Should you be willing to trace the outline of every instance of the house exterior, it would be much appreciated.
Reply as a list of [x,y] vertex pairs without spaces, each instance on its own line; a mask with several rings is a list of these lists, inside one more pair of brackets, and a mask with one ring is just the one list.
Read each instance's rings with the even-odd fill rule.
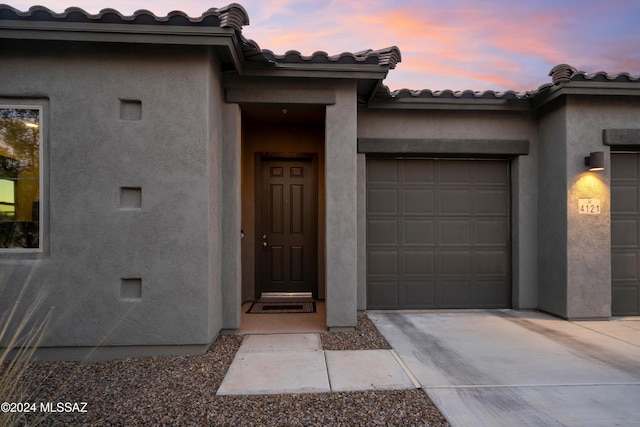
[[[193,18],[176,11],[163,18],[142,10],[129,17],[108,9],[95,16],[74,8],[59,14],[38,6],[24,12],[0,5],[0,310],[37,303],[39,316],[51,311],[51,324],[39,355],[54,360],[204,352],[219,333],[232,333],[240,327],[241,304],[270,293],[309,294],[326,302],[327,328],[333,332],[354,328],[358,309],[536,308],[568,319],[606,319],[616,315],[640,315],[640,79],[627,75],[587,74],[562,63],[552,70],[549,83],[529,93],[389,91],[382,81],[402,58],[397,47],[331,56],[321,51],[306,57],[294,51],[279,56],[242,37],[242,29],[250,20],[241,5],[232,4]],[[590,171],[584,161],[594,151],[604,162],[604,170]]]

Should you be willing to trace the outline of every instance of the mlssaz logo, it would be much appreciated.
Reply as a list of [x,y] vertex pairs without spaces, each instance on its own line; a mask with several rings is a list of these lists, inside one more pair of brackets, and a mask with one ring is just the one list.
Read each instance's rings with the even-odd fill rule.
[[40,412],[57,413],[85,413],[87,412],[86,408],[87,404],[86,402],[40,402]]

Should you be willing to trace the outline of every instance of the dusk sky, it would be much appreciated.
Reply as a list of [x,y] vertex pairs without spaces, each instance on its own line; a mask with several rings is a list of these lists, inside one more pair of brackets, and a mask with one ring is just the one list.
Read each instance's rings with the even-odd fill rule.
[[[471,90],[528,91],[550,82],[549,71],[555,64],[566,63],[589,73],[604,71],[614,74],[627,72],[634,76],[640,75],[640,0],[385,0],[236,0],[246,9],[251,23],[243,29],[244,36],[257,42],[261,48],[282,54],[289,50],[298,50],[305,56],[319,50],[334,54],[395,46],[400,48],[402,60],[384,82],[391,89]],[[128,16],[138,9],[147,9],[160,17],[171,11],[179,10],[196,17],[211,7],[222,7],[233,1],[212,2],[201,0],[42,0],[35,3],[23,0],[3,0],[11,6],[24,12],[37,3],[59,13],[74,5],[94,14],[105,8],[113,8]]]

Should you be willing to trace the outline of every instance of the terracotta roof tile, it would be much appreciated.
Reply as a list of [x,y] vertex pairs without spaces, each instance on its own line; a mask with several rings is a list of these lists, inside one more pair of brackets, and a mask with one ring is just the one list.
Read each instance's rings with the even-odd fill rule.
[[591,81],[596,82],[636,82],[640,81],[640,76],[632,76],[626,72],[615,74],[608,74],[607,72],[601,71],[589,74],[583,71],[579,71],[575,68],[567,64],[559,64],[552,68],[548,75],[552,77],[552,83],[555,84],[569,83],[574,81],[579,82]]
[[445,90],[433,91],[428,89],[418,90],[401,89],[392,91],[386,86],[382,86],[376,95],[377,98],[426,100],[431,99],[470,99],[485,100],[489,99],[500,100],[507,100],[530,99],[541,93],[553,88],[555,85],[573,82],[607,82],[630,83],[640,83],[640,76],[632,76],[626,72],[615,74],[609,74],[602,71],[590,74],[582,71],[578,71],[573,67],[567,64],[558,64],[548,73],[552,78],[552,83],[546,83],[534,90],[525,92],[507,91],[501,92],[497,92],[489,90],[484,92],[468,90],[460,91]]
[[293,50],[289,50],[285,54],[279,55],[268,49],[260,49],[258,45],[249,40],[245,40],[247,43],[252,42],[258,51],[254,52],[251,59],[258,60],[266,60],[273,63],[300,64],[329,64],[333,63],[342,64],[368,64],[386,66],[392,69],[401,61],[401,57],[400,50],[394,46],[377,50],[367,50],[353,53],[349,52],[345,52],[335,55],[330,55],[323,51],[318,51],[308,56],[302,55],[299,51]]
[[528,97],[528,93],[519,93],[514,91],[496,92],[491,90],[482,92],[469,90],[459,91],[446,90],[438,91],[433,91],[428,89],[416,90],[403,89],[391,91],[384,85],[378,93],[378,96],[384,96],[399,99],[403,98],[424,99],[500,99],[504,100],[511,99],[522,99]]
[[609,82],[640,82],[640,75],[636,76],[632,76],[628,73],[624,72],[616,74],[609,74],[603,71],[599,71],[599,72],[588,74],[584,72],[577,72],[573,77],[572,75],[571,81],[586,81]]
[[233,3],[221,8],[211,8],[198,17],[190,17],[182,11],[172,11],[166,16],[160,17],[147,10],[139,10],[128,16],[124,15],[113,9],[104,9],[96,14],[91,14],[80,8],[75,7],[67,8],[63,13],[56,13],[43,6],[33,6],[27,12],[22,12],[8,5],[0,4],[0,19],[8,20],[42,21],[53,22],[60,21],[65,22],[119,24],[157,25],[196,26],[208,26],[224,28],[232,28],[237,31],[241,31],[243,25],[249,25],[249,18],[244,8],[240,4]]

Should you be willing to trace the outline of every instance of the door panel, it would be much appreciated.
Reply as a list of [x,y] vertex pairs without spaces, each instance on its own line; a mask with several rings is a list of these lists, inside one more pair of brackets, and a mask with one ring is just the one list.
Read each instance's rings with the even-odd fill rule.
[[257,210],[257,244],[256,295],[258,299],[263,292],[309,292],[317,296],[317,208],[315,165],[313,159],[293,158],[263,158],[259,159],[261,181],[257,186],[256,206]]

